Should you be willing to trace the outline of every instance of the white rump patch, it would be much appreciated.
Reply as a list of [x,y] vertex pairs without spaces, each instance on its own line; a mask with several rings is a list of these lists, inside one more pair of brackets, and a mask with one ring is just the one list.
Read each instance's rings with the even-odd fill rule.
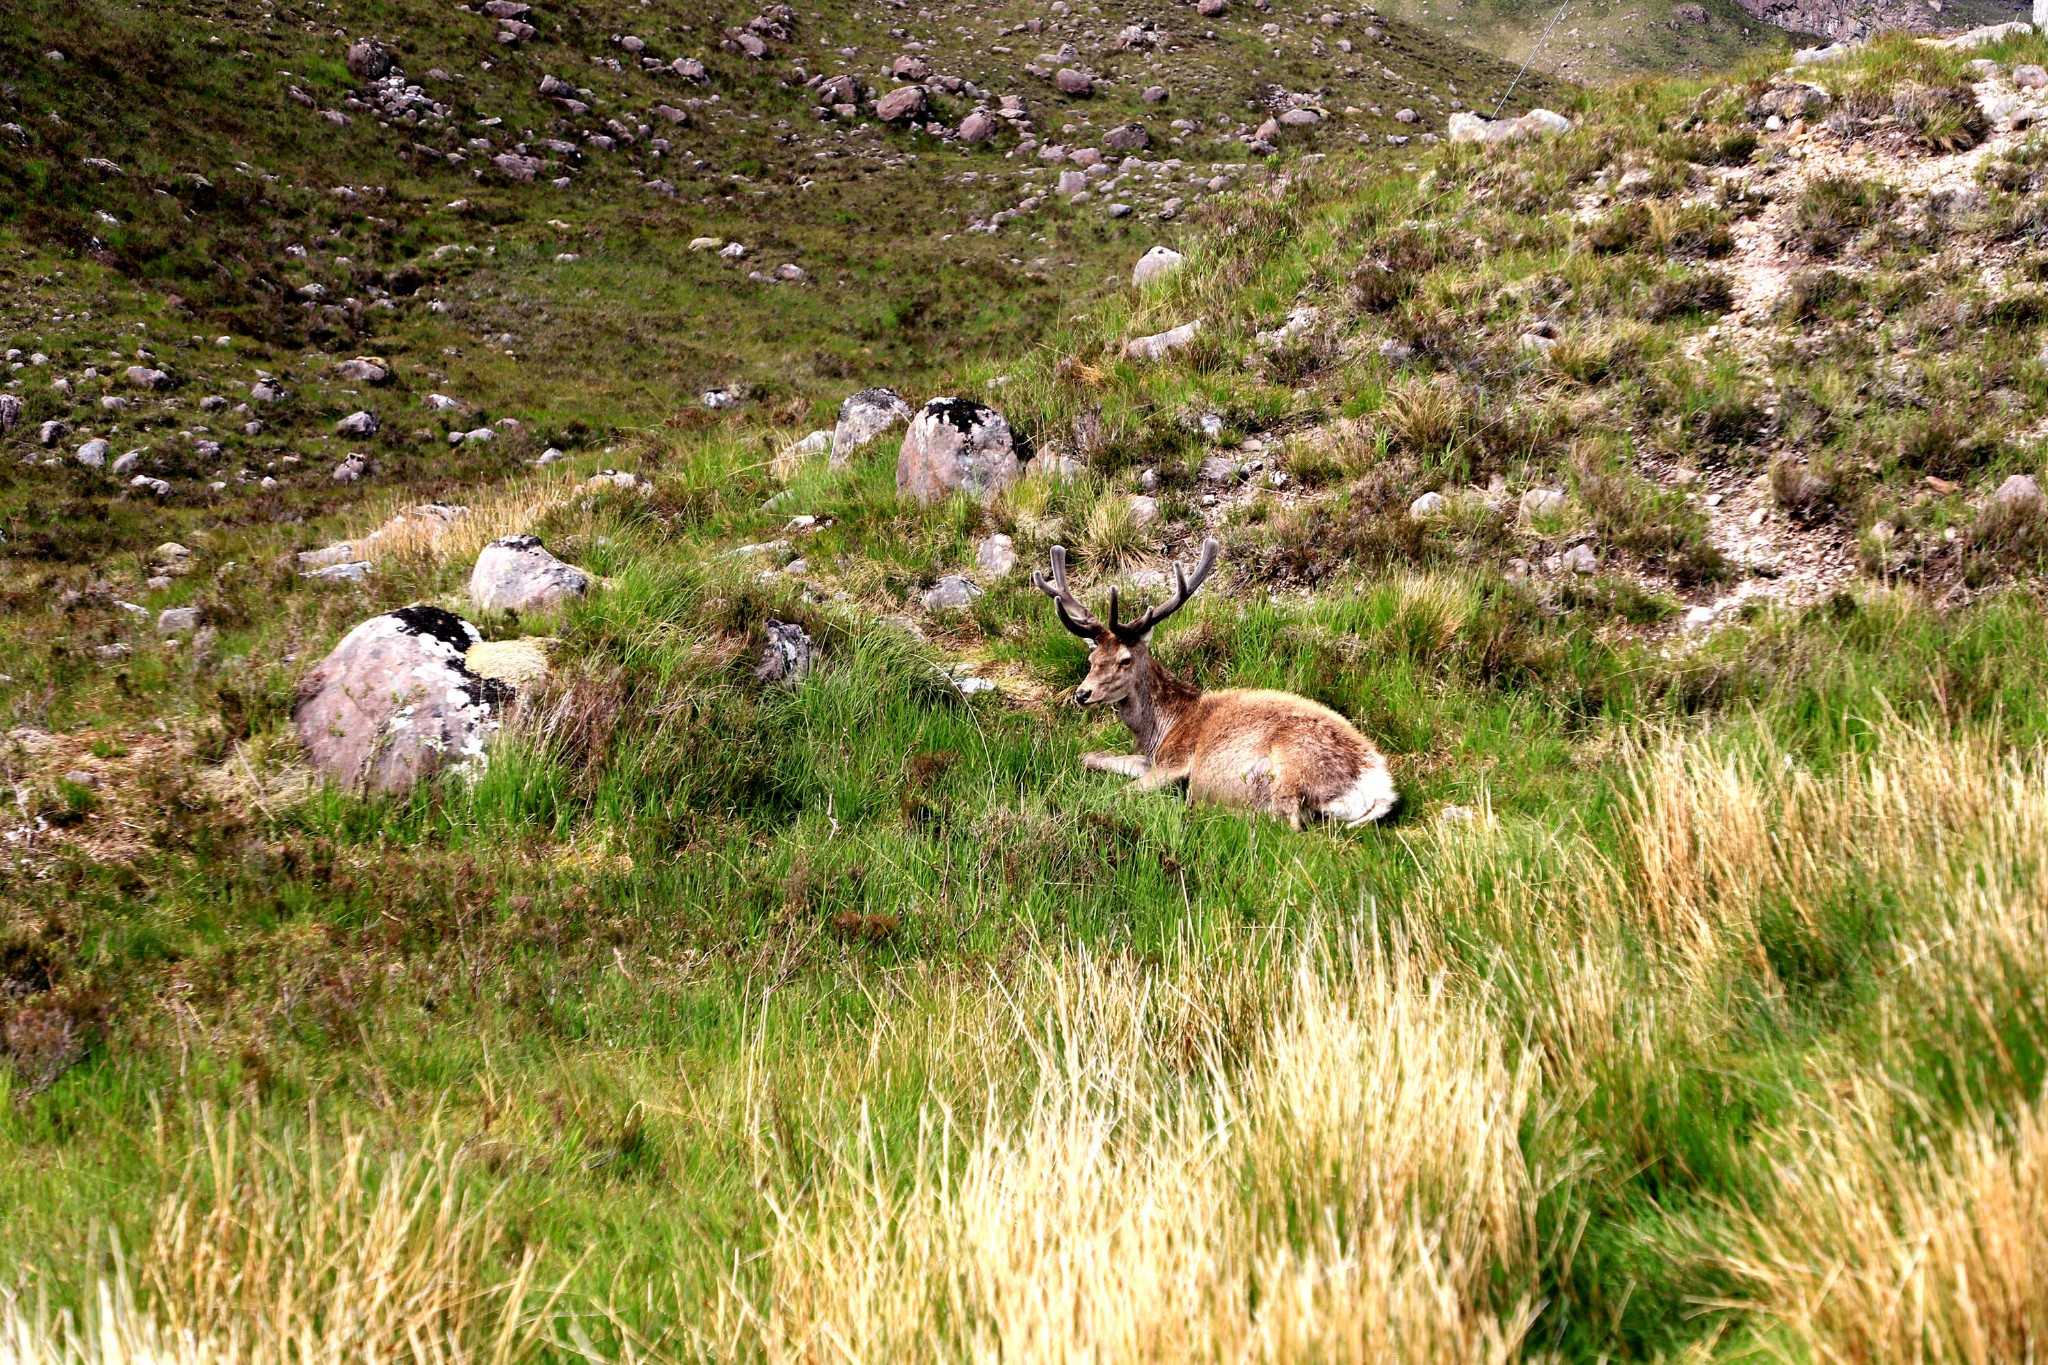
[[1375,763],[1364,771],[1348,790],[1334,800],[1324,805],[1320,813],[1325,817],[1342,825],[1353,828],[1379,820],[1390,812],[1399,799],[1390,771],[1383,763]]

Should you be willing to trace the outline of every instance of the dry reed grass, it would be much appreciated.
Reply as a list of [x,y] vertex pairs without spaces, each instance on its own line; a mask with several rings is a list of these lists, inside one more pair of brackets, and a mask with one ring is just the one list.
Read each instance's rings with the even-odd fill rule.
[[[963,1120],[941,1103],[928,1104],[907,1180],[866,1122],[842,1145],[823,1188],[777,1201],[764,1287],[733,1286],[725,1327],[774,1361],[945,1358],[1040,1361],[1509,1359],[1528,1321],[1528,1302],[1500,1289],[1530,1264],[1533,1194],[1516,1138],[1531,1093],[1481,1010],[1415,949],[1378,950],[1356,937],[1334,955],[1313,951],[1231,978],[1219,998],[1202,961],[1186,963],[1165,986],[1102,958],[1039,959],[1032,1001],[1017,1003],[1012,1027],[1037,1076],[1023,1116]],[[1233,1038],[1251,1001],[1259,1001],[1246,1040]]]
[[203,1144],[189,1159],[175,1191],[159,1205],[144,1249],[129,1262],[115,1249],[82,1321],[15,1297],[0,1296],[0,1365],[349,1365],[370,1361],[412,1365],[507,1365],[533,1357],[550,1333],[553,1300],[532,1283],[539,1249],[529,1248],[502,1273],[493,1269],[507,1253],[501,1229],[485,1202],[466,1196],[460,1160],[443,1147],[374,1162],[359,1136],[343,1133],[339,1152],[323,1150],[318,1137],[273,1146],[256,1139],[233,1119],[208,1125]]
[[520,479],[484,487],[466,496],[466,513],[456,518],[416,514],[396,501],[377,505],[367,519],[374,528],[352,539],[358,554],[427,567],[446,562],[472,560],[491,540],[529,532],[549,516],[570,505],[582,488],[573,476],[557,471],[545,471]]
[[1934,1150],[1906,1150],[1893,1135],[1888,1098],[1858,1086],[1785,1169],[1777,1203],[1747,1228],[1747,1245],[1730,1263],[1757,1291],[1751,1306],[1782,1329],[1775,1346],[1781,1358],[1865,1365],[1905,1361],[1993,1363],[2038,1361],[2048,1349],[2048,1108],[2030,1105],[2007,1122],[1982,1119]]

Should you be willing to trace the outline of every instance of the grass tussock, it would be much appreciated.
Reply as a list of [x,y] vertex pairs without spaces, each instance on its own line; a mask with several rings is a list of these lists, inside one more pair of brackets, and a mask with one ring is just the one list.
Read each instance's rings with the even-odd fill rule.
[[116,1247],[84,1314],[50,1314],[46,1298],[0,1297],[0,1357],[13,1365],[92,1365],[116,1361],[159,1361],[171,1365],[309,1365],[373,1359],[431,1365],[471,1360],[501,1365],[532,1358],[553,1326],[550,1297],[533,1291],[537,1249],[514,1252],[493,1209],[469,1193],[461,1160],[445,1147],[375,1159],[361,1135],[344,1133],[337,1150],[323,1149],[318,1134],[267,1144],[233,1117],[212,1124],[154,1215],[147,1240],[131,1261]]
[[[1333,953],[1277,957],[1249,975],[1194,960],[1164,983],[1102,958],[1041,959],[1008,1027],[1037,1079],[1018,1115],[974,1117],[935,1104],[924,1111],[907,1181],[888,1174],[903,1165],[865,1125],[848,1137],[816,1194],[777,1206],[763,1289],[733,1298],[726,1310],[769,1360],[806,1358],[823,1347],[851,1359],[942,1358],[1433,1361],[1511,1359],[1529,1321],[1533,1193],[1518,1138],[1531,1090],[1482,1010],[1447,984],[1422,951],[1351,939]],[[1234,1018],[1233,1004],[1257,1009],[1251,1022]]]

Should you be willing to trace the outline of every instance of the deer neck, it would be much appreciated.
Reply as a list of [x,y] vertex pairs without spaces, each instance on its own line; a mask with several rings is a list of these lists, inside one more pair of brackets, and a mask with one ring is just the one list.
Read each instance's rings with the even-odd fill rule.
[[1131,733],[1140,751],[1148,757],[1153,756],[1166,736],[1200,694],[1200,690],[1162,667],[1147,655],[1132,688],[1117,705],[1119,718]]

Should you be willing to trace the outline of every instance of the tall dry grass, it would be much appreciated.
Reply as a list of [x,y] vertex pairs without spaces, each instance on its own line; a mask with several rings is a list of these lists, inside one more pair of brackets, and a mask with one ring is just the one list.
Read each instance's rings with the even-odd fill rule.
[[1532,1259],[1533,1191],[1517,1140],[1530,1095],[1527,1075],[1509,1065],[1487,1015],[1417,949],[1376,949],[1360,936],[1333,954],[1309,950],[1216,991],[1199,961],[1162,983],[1093,956],[1038,961],[1032,999],[1014,1010],[1014,1036],[1037,1076],[1020,1117],[995,1104],[968,1120],[936,1101],[926,1107],[917,1152],[899,1161],[866,1123],[842,1145],[822,1187],[778,1200],[762,1284],[735,1284],[726,1307],[728,1330],[772,1361],[964,1358],[1007,1361],[1328,1360],[1376,1361],[1505,1360],[1515,1353],[1531,1309],[1521,1290]]
[[1785,1170],[1777,1203],[1748,1224],[1743,1248],[1729,1263],[1756,1291],[1750,1307],[1779,1328],[1772,1338],[1782,1358],[1858,1365],[1950,1361],[1978,1365],[2038,1361],[2048,1354],[2048,1106],[2030,1105],[2005,1123],[1984,1118],[1933,1149],[1911,1149],[1897,1142],[1882,1092],[1859,1088],[1827,1118]]
[[323,1149],[318,1135],[271,1145],[232,1119],[213,1125],[155,1214],[147,1240],[131,1259],[114,1247],[83,1317],[49,1311],[46,1299],[0,1294],[0,1365],[142,1365],[358,1365],[363,1362],[421,1365],[507,1365],[533,1357],[551,1334],[553,1299],[535,1286],[536,1248],[512,1257],[488,1204],[466,1195],[460,1160],[444,1147],[374,1161],[360,1136],[343,1134],[338,1151]]
[[508,482],[481,487],[465,495],[464,514],[453,518],[419,513],[395,500],[372,505],[364,517],[367,529],[350,539],[358,555],[429,567],[442,562],[471,561],[493,539],[532,532],[544,519],[570,504],[583,488],[570,474],[550,469]]

